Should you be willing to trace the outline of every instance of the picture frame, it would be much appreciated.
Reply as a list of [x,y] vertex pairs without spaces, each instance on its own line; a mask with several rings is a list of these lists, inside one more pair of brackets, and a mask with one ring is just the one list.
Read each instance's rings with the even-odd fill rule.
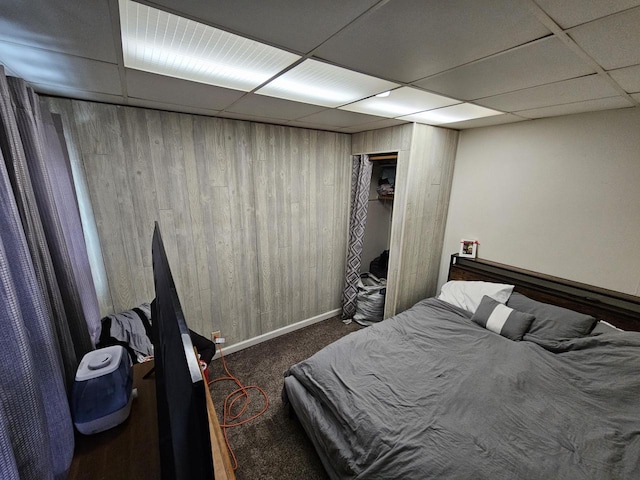
[[473,239],[461,239],[460,244],[460,248],[458,256],[468,258],[477,258],[477,251],[478,241]]

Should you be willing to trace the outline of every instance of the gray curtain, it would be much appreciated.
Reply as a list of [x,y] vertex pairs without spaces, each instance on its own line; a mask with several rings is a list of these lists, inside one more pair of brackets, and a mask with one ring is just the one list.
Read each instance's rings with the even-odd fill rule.
[[[41,289],[46,293],[48,313],[53,322],[62,357],[67,385],[72,381],[78,361],[85,353],[92,350],[100,332],[100,318],[98,305],[89,265],[66,145],[47,109],[42,110],[37,96],[22,79],[8,78],[7,83],[16,125],[12,129],[17,154],[6,160],[9,174],[13,174],[12,184],[21,215],[31,255]],[[7,123],[13,123],[9,117]]]
[[0,478],[65,478],[73,455],[74,437],[67,395],[80,357],[93,348],[92,336],[99,336],[99,313],[82,233],[68,157],[58,121],[41,108],[37,95],[21,79],[7,78],[0,65],[0,329],[0,461]]
[[53,262],[64,303],[71,335],[78,359],[98,343],[101,330],[99,306],[90,266],[73,178],[71,164],[66,145],[60,116],[49,112],[47,107],[40,101],[40,112],[44,129],[44,144],[47,149],[47,159],[34,168],[41,172],[34,179],[35,184],[49,187],[36,189],[36,196],[41,204],[50,206],[41,208],[42,213],[47,212],[47,219],[44,223],[45,233],[48,238]]
[[13,197],[5,162],[3,157],[0,166],[0,323],[1,327],[0,346],[0,455],[3,459],[0,469],[0,479],[34,479],[63,478],[72,458],[74,445],[73,431],[56,337],[48,317],[45,299],[40,288],[27,246],[17,206]]
[[353,317],[356,312],[357,286],[360,273],[363,242],[366,223],[372,168],[368,155],[352,156],[352,172],[350,216],[348,249],[346,262],[345,283],[342,300],[342,318],[347,319]]

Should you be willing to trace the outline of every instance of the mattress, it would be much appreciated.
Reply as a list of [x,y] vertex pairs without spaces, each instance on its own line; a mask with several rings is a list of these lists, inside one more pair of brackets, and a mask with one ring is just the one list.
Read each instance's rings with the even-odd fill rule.
[[285,374],[284,393],[317,450],[331,479],[391,479],[395,478],[482,479],[546,479],[553,478],[580,479],[640,479],[640,333],[615,334],[547,342],[525,335],[525,341],[515,342],[487,330],[470,321],[470,314],[438,299],[427,299],[393,318],[344,337],[308,359],[291,367]]

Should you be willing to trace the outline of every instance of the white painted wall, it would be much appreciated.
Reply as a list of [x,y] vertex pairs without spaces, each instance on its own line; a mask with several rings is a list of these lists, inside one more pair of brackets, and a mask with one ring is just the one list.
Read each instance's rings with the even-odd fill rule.
[[446,281],[450,253],[458,252],[460,238],[478,238],[478,257],[640,296],[640,108],[624,109],[543,119],[513,124],[462,131],[458,147],[438,286]]

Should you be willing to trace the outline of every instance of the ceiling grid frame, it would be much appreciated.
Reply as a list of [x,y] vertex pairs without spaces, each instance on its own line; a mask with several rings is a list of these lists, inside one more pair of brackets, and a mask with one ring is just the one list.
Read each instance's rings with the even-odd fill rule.
[[[590,64],[595,71],[599,75],[615,89],[619,92],[619,94],[630,102],[634,106],[639,107],[640,103],[631,97],[593,58],[571,38],[569,34],[561,27],[533,0],[528,0],[532,11],[537,18],[558,38],[586,62]],[[617,12],[606,16],[615,15]],[[607,17],[601,17],[600,19]]]
[[[8,71],[26,79],[41,93],[127,105],[142,105],[163,110],[181,111],[249,119],[262,118],[268,122],[351,133],[370,125],[405,121],[396,117],[340,112],[343,106],[316,106],[298,101],[300,116],[295,116],[294,102],[276,99],[266,111],[266,104],[254,100],[261,88],[310,60],[372,77],[369,69],[321,58],[324,45],[335,45],[344,33],[370,27],[371,19],[386,15],[388,23],[396,21],[394,12],[404,10],[406,19],[410,8],[435,8],[432,16],[449,12],[454,22],[467,3],[476,5],[477,18],[463,15],[460,20],[476,22],[472,28],[484,29],[484,35],[497,35],[482,13],[503,4],[507,23],[515,11],[516,18],[534,18],[549,34],[521,43],[508,40],[492,44],[505,47],[421,78],[399,80],[392,74],[372,75],[379,80],[446,98],[483,108],[486,100],[511,93],[519,100],[511,106],[502,99],[504,115],[452,122],[442,125],[451,128],[470,128],[521,120],[529,115],[555,116],[587,111],[640,106],[640,93],[633,75],[640,66],[633,49],[640,44],[640,33],[630,26],[640,13],[640,0],[613,0],[606,5],[595,3],[575,11],[576,0],[515,0],[453,0],[449,9],[435,0],[405,2],[397,0],[358,0],[336,7],[349,14],[342,18],[328,8],[333,0],[297,0],[289,6],[285,1],[266,6],[257,0],[239,0],[220,5],[222,12],[212,10],[195,0],[138,0],[140,4],[174,14],[299,56],[298,60],[278,72],[250,91],[240,92],[215,86],[199,87],[193,82],[166,77],[159,83],[159,77],[150,75],[132,77],[133,71],[124,65],[118,0],[101,0],[101,9],[109,13],[99,19],[81,0],[8,0],[0,8],[0,61]],[[536,103],[536,88],[564,81],[557,79],[583,72],[570,70],[561,77],[540,75],[529,83],[513,84],[507,79],[478,98],[463,95],[458,86],[445,91],[434,82],[417,83],[452,72],[459,78],[466,73],[465,67],[493,63],[498,69],[504,64],[503,55],[518,55],[517,51],[555,37],[610,88],[598,86],[592,94],[561,96]],[[197,107],[197,98],[187,101],[185,91],[211,92],[212,100],[204,102],[206,108]],[[620,29],[612,38],[624,39],[624,52],[618,52],[606,35],[607,27]],[[264,112],[276,113],[279,105],[289,110],[286,119],[264,116]],[[261,14],[247,21],[235,19],[237,13],[250,14],[255,11]],[[607,49],[611,49],[616,61],[603,62]],[[197,45],[203,37],[191,36],[191,46]],[[93,39],[85,45],[72,42],[82,38]],[[43,68],[55,69],[59,65],[59,71],[50,76]],[[445,33],[449,26],[441,23],[438,29]],[[518,104],[527,106],[527,110],[514,109]],[[280,35],[263,35],[277,29]],[[46,41],[47,34],[54,35],[54,41]],[[310,11],[318,12],[316,16],[303,15]],[[111,37],[107,43],[99,42],[106,36]],[[103,47],[92,47],[97,40]],[[572,30],[581,36],[572,38]],[[345,105],[363,101],[372,95]],[[107,62],[96,57],[98,52]],[[474,68],[468,72],[483,72]]]

